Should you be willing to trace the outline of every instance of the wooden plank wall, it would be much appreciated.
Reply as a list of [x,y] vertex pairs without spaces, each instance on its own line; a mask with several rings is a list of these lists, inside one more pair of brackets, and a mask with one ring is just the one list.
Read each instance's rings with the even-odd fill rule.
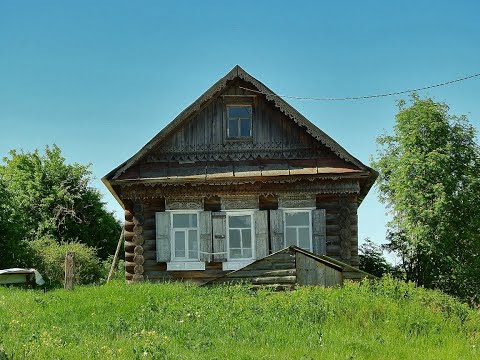
[[[358,238],[357,195],[346,195],[328,194],[326,195],[318,195],[316,201],[316,208],[326,210],[326,255],[355,267],[359,267],[358,246]],[[342,231],[344,236],[348,236],[350,240],[347,245],[341,240]],[[345,217],[345,211],[348,211],[348,224],[341,219]],[[347,229],[344,225],[349,225]]]
[[343,281],[342,271],[335,269],[324,264],[301,253],[297,252],[296,255],[296,267],[297,283],[300,285],[318,285],[328,287],[342,285]]
[[[165,155],[165,151],[175,151],[185,156],[185,152],[190,152],[188,159],[180,160],[183,162],[187,160],[195,162],[209,161],[227,161],[232,160],[225,156],[226,152],[232,151],[241,153],[245,151],[252,155],[251,159],[281,159],[316,158],[320,166],[332,167],[355,168],[354,166],[341,159],[328,148],[313,138],[302,128],[273,105],[260,95],[256,97],[253,104],[253,139],[244,141],[226,141],[225,104],[229,102],[227,97],[219,96],[213,99],[188,120],[156,148],[149,151],[149,156],[145,156],[139,163],[120,176],[121,179],[140,177],[165,176],[165,169],[161,166],[150,167],[152,159],[162,162],[177,163],[169,155]],[[245,83],[237,83],[229,87],[224,91],[223,95],[240,95],[246,92],[238,87]],[[214,151],[204,156],[197,157],[205,150]],[[299,148],[302,155],[294,155]],[[252,149],[256,149],[253,154]]]
[[[257,96],[252,104],[254,113],[253,130],[253,144],[274,142],[287,147],[313,143],[311,137],[290,119],[262,97]],[[220,96],[214,99],[200,111],[184,126],[175,133],[171,139],[163,145],[167,147],[170,146],[174,148],[182,148],[186,146],[199,146],[207,144],[216,145],[223,145],[225,138],[226,130],[225,128],[226,124],[223,119],[224,115],[225,104],[228,103],[228,98],[223,98]],[[226,89],[221,95],[253,95],[250,93],[238,87],[246,84],[240,83]]]

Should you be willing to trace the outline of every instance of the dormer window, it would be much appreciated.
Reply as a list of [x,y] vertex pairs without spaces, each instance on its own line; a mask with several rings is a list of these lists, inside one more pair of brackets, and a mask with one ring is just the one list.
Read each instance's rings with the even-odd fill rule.
[[252,106],[248,105],[228,105],[227,108],[227,137],[230,139],[243,139],[252,137]]

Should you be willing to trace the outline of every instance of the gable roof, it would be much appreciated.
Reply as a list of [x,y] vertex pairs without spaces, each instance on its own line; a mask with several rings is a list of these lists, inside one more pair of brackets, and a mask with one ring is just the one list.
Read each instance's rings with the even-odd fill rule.
[[370,174],[369,178],[364,188],[361,192],[365,197],[378,175],[376,171],[364,164],[349,153],[340,145],[334,140],[306,118],[290,105],[261,82],[248,73],[237,64],[235,67],[219,80],[189,106],[184,110],[135,154],[129,159],[108,173],[102,180],[109,189],[115,196],[114,192],[109,183],[109,180],[115,180],[123,173],[136,164],[151,150],[157,146],[166,139],[184,124],[189,118],[203,107],[208,102],[226,88],[229,81],[239,78],[252,85],[254,91],[262,93],[264,97],[283,113],[291,119],[315,139],[323,144],[333,151],[336,155]]

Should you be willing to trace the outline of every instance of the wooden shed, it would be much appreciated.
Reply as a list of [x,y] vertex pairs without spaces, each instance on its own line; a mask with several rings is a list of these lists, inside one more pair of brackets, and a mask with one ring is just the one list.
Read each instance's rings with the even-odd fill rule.
[[[204,283],[254,264],[263,259],[268,262],[272,254],[279,256],[287,248],[299,255],[297,271],[303,282],[317,281],[309,267],[312,254],[319,256],[314,266],[326,266],[324,272],[339,271],[337,261],[358,269],[357,209],[377,177],[376,172],[358,160],[271,90],[240,67],[236,66],[182,112],[139,151],[104,177],[103,181],[125,210],[125,260],[127,281],[152,281],[191,280]],[[141,124],[134,123],[137,132],[141,130]],[[316,119],[319,125],[329,119]]]
[[234,282],[251,283],[253,287],[272,287],[276,289],[291,289],[298,285],[317,285],[327,287],[343,285],[344,280],[358,281],[364,278],[375,279],[374,276],[342,262],[324,255],[318,255],[296,246],[290,246],[266,257],[258,260],[241,269],[229,273],[221,277],[209,281],[204,285],[209,285]]

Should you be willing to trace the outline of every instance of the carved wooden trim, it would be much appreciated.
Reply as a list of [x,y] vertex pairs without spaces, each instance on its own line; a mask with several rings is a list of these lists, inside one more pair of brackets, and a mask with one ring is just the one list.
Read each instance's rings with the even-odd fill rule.
[[265,98],[270,101],[282,112],[293,120],[300,126],[305,128],[306,132],[308,133],[316,139],[324,144],[334,152],[337,156],[358,166],[363,169],[365,166],[353,157],[331,138],[315,126],[282,98],[277,96],[256,79],[242,69],[238,73],[238,77],[254,85],[259,90],[266,92]]
[[237,196],[233,197],[221,197],[221,210],[242,209],[258,209],[259,201],[257,196]]
[[182,198],[166,198],[165,202],[165,206],[166,210],[203,210],[204,206],[203,202],[203,198],[184,197]]
[[278,204],[279,208],[306,208],[304,207],[313,208],[316,206],[316,194],[289,194],[283,195],[278,197]]
[[[318,180],[290,181],[285,180],[276,182],[246,181],[237,183],[231,182],[223,182],[215,184],[181,184],[177,185],[169,184],[133,184],[125,183],[119,186],[119,194],[121,199],[131,199],[135,198],[148,199],[167,197],[174,198],[191,197],[194,195],[200,198],[211,196],[231,196],[232,194],[244,196],[274,195],[303,194],[358,194],[360,190],[359,181],[337,181],[317,179]],[[203,208],[203,202],[201,206],[193,209],[199,209]]]
[[279,141],[275,142],[262,143],[240,142],[227,142],[224,144],[208,144],[186,145],[179,147],[168,145],[163,146],[147,157],[146,161],[150,163],[170,161],[197,161],[220,160],[251,160],[259,157],[264,158],[290,159],[295,158],[301,158],[305,159],[316,158],[329,150],[322,144],[313,144],[309,146],[293,145],[287,145]]

